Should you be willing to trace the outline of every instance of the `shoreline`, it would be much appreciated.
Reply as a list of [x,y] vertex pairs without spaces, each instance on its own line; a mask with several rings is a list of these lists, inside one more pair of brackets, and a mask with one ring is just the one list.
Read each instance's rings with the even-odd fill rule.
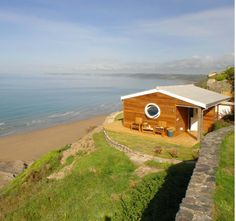
[[30,132],[24,132],[6,136],[0,137],[0,162],[3,162],[19,160],[26,161],[34,161],[38,159],[43,155],[47,153],[52,150],[56,150],[74,142],[82,137],[87,133],[89,128],[103,124],[104,120],[106,119],[107,115],[101,115],[93,117],[87,119],[74,121],[69,123],[65,123],[50,127],[42,129],[35,130]]

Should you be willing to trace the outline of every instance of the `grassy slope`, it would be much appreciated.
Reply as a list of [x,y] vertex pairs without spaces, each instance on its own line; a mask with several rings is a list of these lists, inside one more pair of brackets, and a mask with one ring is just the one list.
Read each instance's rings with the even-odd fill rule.
[[[73,172],[62,180],[47,180],[46,177],[53,171],[57,170],[62,167],[59,163],[61,151],[53,151],[35,163],[9,185],[4,189],[0,191],[0,220],[60,220],[134,220],[172,220],[185,193],[186,186],[192,172],[193,165],[182,164],[171,166],[165,171],[147,176],[142,179],[138,177],[134,174],[135,166],[124,154],[108,146],[104,138],[102,132],[94,136],[97,149],[90,154],[81,156],[76,162]],[[69,159],[68,163],[74,159]]]
[[234,133],[231,134],[225,138],[221,145],[220,150],[220,158],[219,165],[216,176],[216,189],[214,197],[215,203],[215,220],[224,221],[229,221],[234,220]]
[[[116,211],[116,207],[119,201],[119,196],[128,189],[130,180],[138,181],[138,179],[133,173],[135,167],[126,156],[122,153],[110,148],[104,141],[102,134],[97,134],[95,137],[97,147],[96,151],[88,155],[83,156],[77,163],[73,173],[62,180],[56,181],[50,180],[49,182],[45,177],[47,169],[51,163],[55,166],[54,160],[45,164],[46,160],[42,159],[30,168],[21,176],[17,179],[6,189],[0,195],[0,214],[5,214],[5,220],[94,220],[104,220],[104,216],[111,216]],[[38,176],[42,167],[45,174]],[[52,153],[43,158],[53,158],[47,156],[56,155]],[[39,178],[32,178],[32,174],[38,174],[34,176]],[[57,160],[59,155],[56,156]]]
[[193,152],[191,152],[195,149],[199,149],[195,145],[193,148],[177,145],[165,143],[158,143],[156,139],[155,138],[143,137],[138,136],[119,132],[108,131],[109,136],[114,140],[131,148],[137,151],[148,154],[152,155],[156,153],[154,153],[154,148],[160,145],[163,149],[162,153],[157,156],[159,156],[165,158],[171,158],[169,151],[174,148],[178,151],[178,155],[177,159],[184,160],[192,160],[193,158]]

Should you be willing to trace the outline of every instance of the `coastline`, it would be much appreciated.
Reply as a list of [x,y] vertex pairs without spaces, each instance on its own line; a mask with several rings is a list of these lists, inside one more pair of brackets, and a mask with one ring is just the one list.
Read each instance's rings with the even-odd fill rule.
[[21,160],[26,162],[35,161],[43,155],[52,150],[55,150],[65,146],[66,145],[74,142],[82,137],[87,133],[89,128],[101,125],[104,121],[107,115],[100,115],[88,119],[75,121],[70,123],[62,124],[54,126],[44,129],[35,130],[35,131],[16,134],[3,137],[0,137],[0,162],[4,162],[10,161]]

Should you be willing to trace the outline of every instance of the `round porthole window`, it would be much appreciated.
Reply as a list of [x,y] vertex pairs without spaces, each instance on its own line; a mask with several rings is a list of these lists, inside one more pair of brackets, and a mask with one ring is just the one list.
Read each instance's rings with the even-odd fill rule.
[[148,118],[156,119],[157,118],[160,116],[160,109],[158,105],[154,103],[150,103],[146,105],[145,108],[145,113]]

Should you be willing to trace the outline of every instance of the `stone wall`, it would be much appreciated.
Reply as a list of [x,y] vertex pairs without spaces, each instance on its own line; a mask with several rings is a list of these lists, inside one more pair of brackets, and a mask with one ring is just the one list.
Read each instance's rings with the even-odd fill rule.
[[207,221],[213,220],[213,208],[214,204],[213,199],[213,193],[215,186],[215,176],[218,163],[218,159],[219,147],[222,141],[226,134],[233,130],[233,126],[228,127],[220,129],[211,133],[207,134],[201,143],[201,147],[198,160],[197,162],[187,189],[185,197],[180,205],[180,208],[176,216],[176,221]]

